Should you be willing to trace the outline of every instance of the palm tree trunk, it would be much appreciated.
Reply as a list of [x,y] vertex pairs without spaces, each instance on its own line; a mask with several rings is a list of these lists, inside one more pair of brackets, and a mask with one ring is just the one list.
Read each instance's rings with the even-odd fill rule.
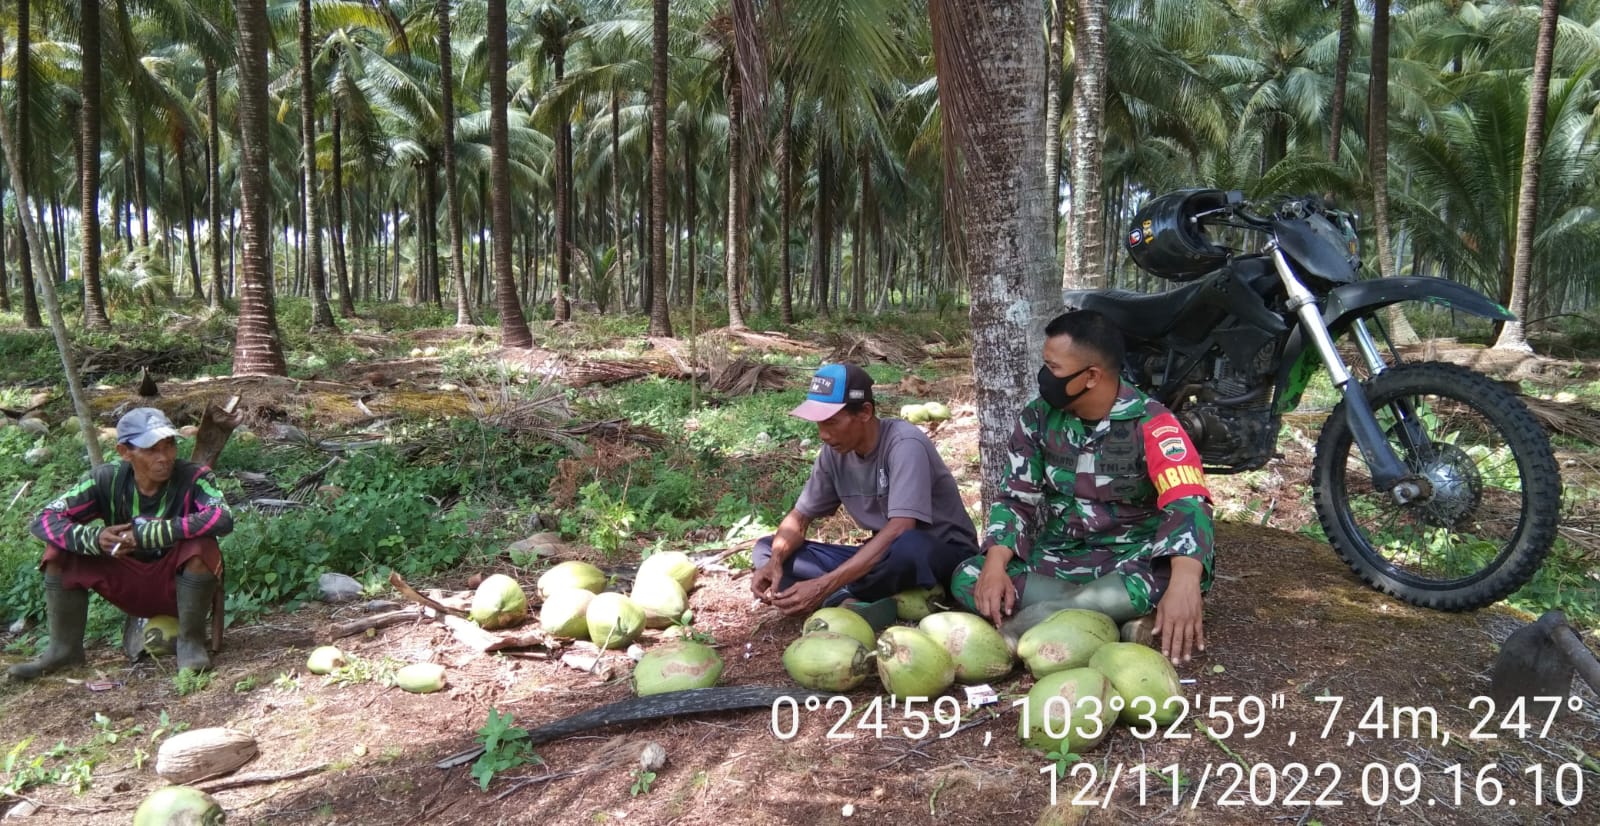
[[456,326],[471,326],[475,323],[471,311],[470,297],[465,285],[462,220],[454,145],[455,137],[454,125],[452,49],[451,38],[451,0],[437,0],[435,7],[438,30],[439,65],[442,103],[441,116],[443,127],[442,143],[446,196],[447,218],[450,230],[451,262],[451,276],[456,294]]
[[321,211],[318,201],[316,154],[315,81],[312,59],[312,23],[311,0],[299,0],[299,22],[300,96],[304,186],[305,242],[308,255],[306,260],[313,312],[311,329],[316,330],[338,330],[328,299],[323,251]]
[[524,317],[513,276],[511,251],[512,227],[511,181],[509,166],[509,139],[507,73],[506,0],[488,0],[487,24],[490,102],[491,190],[493,262],[503,347],[532,348],[533,339]]
[[1350,60],[1356,36],[1355,26],[1356,22],[1355,0],[1339,0],[1340,12],[1339,33],[1332,100],[1330,104],[1329,155],[1330,162],[1337,164],[1341,152],[1344,112]]
[[730,65],[728,69],[728,192],[726,252],[726,270],[727,304],[730,329],[738,330],[746,327],[742,309],[742,288],[745,260],[743,169],[741,83],[738,68]]
[[212,288],[210,304],[213,309],[222,307],[226,293],[222,273],[222,248],[223,236],[221,215],[220,162],[220,135],[217,82],[218,78],[217,68],[214,60],[208,55],[205,59],[206,81],[206,101],[208,122],[207,151],[207,179],[212,280]]
[[[618,275],[622,311],[627,312],[629,295],[626,260],[627,249],[622,232],[622,215],[623,209],[620,182],[620,149],[619,96],[616,84],[612,81],[609,98],[609,111],[611,123],[610,138],[611,149],[610,184],[612,205],[611,218],[615,255],[615,270]],[[641,277],[640,294],[642,308],[647,307],[648,288]]]
[[181,202],[184,213],[188,265],[190,270],[193,293],[197,300],[204,298],[204,287],[200,273],[194,226],[194,210],[187,165],[183,156],[183,146],[181,142],[176,148],[180,187]]
[[780,170],[782,190],[781,197],[781,283],[780,320],[783,325],[794,325],[793,296],[793,273],[791,249],[792,215],[794,210],[793,163],[793,126],[794,96],[793,79],[784,83],[784,98],[780,138],[779,160],[782,166]]
[[865,143],[857,150],[859,188],[859,202],[856,230],[854,234],[852,258],[854,273],[852,281],[851,312],[857,315],[864,314],[869,269],[867,265],[868,249],[866,241],[870,195],[870,167]]
[[820,314],[826,317],[830,314],[831,306],[829,299],[830,272],[832,255],[833,227],[832,205],[833,197],[833,183],[832,166],[828,159],[828,141],[824,138],[819,140],[816,150],[817,182],[813,220],[816,238],[813,262],[813,290],[816,305]]
[[[20,277],[23,294],[23,322],[26,329],[37,329],[44,326],[40,311],[34,277],[32,246],[36,242],[29,239],[26,229],[26,203],[18,196],[18,217],[21,228],[19,251],[20,257]],[[32,78],[30,0],[17,0],[17,40],[18,58],[15,84],[18,101],[29,101]],[[31,171],[31,126],[28,106],[20,104],[17,108],[17,133],[18,147],[15,186],[19,193],[27,187],[27,177]]]
[[697,284],[698,228],[697,144],[690,136],[686,136],[684,142],[684,176],[685,222],[689,245],[687,275],[692,310],[694,309],[692,303]]
[[1046,308],[1054,307],[1048,205],[1043,174],[1045,107],[1038,90],[1042,87],[1046,56],[1038,47],[1038,14],[1027,0],[998,0],[984,4],[934,0],[929,5],[947,154],[946,203],[960,208],[949,216],[961,239],[967,278],[971,288],[973,374],[984,377],[977,388],[984,503],[992,502],[1010,471],[1006,448],[1016,413],[1034,394],[1033,370],[1042,342],[1042,322]]
[[111,327],[104,304],[100,268],[101,247],[100,242],[99,197],[101,126],[100,120],[101,92],[100,14],[99,0],[82,0],[80,27],[81,91],[80,196],[80,237],[81,271],[84,294],[84,324],[88,329],[106,330]]
[[[1374,7],[1371,40],[1372,48],[1368,114],[1368,160],[1374,200],[1374,220],[1380,270],[1382,277],[1396,276],[1387,184],[1388,100],[1388,64],[1390,0],[1376,0]],[[1397,344],[1417,343],[1418,338],[1405,316],[1400,304],[1393,304],[1386,311],[1390,337]]]
[[[570,116],[565,114],[557,128],[556,225],[556,254],[558,265],[558,283],[555,299],[555,321],[566,322],[571,320],[570,298],[572,290],[571,274],[572,236],[572,160]],[[558,85],[564,77],[564,54],[559,49],[554,56],[555,81]]]
[[336,279],[338,284],[341,317],[350,318],[356,315],[346,257],[344,210],[345,191],[342,170],[342,119],[339,106],[334,106],[331,117],[332,164],[331,169],[331,206],[332,212],[330,230]]
[[667,189],[667,146],[668,22],[668,0],[652,0],[652,22],[653,28],[652,53],[650,184],[651,193],[650,214],[650,278],[653,285],[650,306],[649,334],[653,336],[673,337],[668,302],[666,259]]
[[149,247],[149,221],[148,188],[146,166],[146,146],[142,118],[136,114],[133,120],[133,155],[131,159],[133,165],[135,205],[138,211],[139,227],[139,243],[141,247]]
[[1534,238],[1536,234],[1539,204],[1540,164],[1544,150],[1548,91],[1560,10],[1560,0],[1543,0],[1528,101],[1528,113],[1524,139],[1520,191],[1517,210],[1517,225],[1508,308],[1517,318],[1503,324],[1493,349],[1531,352],[1523,320],[1528,313]]
[[1107,0],[1078,0],[1075,35],[1074,84],[1072,93],[1073,123],[1071,136],[1072,154],[1071,216],[1068,225],[1068,248],[1064,257],[1063,287],[1086,288],[1103,284],[1103,197],[1101,182],[1101,165],[1104,123],[1107,19]]
[[[1048,35],[1045,83],[1046,114],[1045,121],[1045,176],[1052,205],[1059,201],[1061,140],[1060,134],[1062,101],[1061,80],[1064,56],[1065,5],[1068,0],[1048,0]],[[1060,209],[1052,206],[1053,245],[1059,243]]]
[[240,284],[237,289],[239,309],[233,368],[235,375],[287,375],[277,326],[273,293],[271,252],[272,232],[268,202],[270,191],[267,104],[267,47],[271,35],[266,13],[266,0],[237,0],[240,160],[242,259]]

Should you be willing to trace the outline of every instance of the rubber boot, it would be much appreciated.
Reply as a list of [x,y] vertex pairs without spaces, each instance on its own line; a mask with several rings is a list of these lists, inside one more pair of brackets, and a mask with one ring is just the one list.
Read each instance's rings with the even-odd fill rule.
[[63,589],[59,577],[44,576],[49,638],[47,650],[38,658],[30,662],[14,665],[7,671],[10,678],[17,680],[30,680],[64,667],[85,663],[83,640],[87,615],[88,591],[80,589]]
[[195,671],[209,670],[211,666],[206,640],[208,615],[216,586],[216,577],[209,573],[195,574],[180,572],[177,577],[177,602],[179,633],[176,643],[177,662],[179,669],[189,669]]

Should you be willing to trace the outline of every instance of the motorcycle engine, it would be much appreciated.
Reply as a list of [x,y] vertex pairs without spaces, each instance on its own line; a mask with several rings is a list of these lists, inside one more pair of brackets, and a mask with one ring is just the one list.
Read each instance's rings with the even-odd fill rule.
[[1212,364],[1208,380],[1192,387],[1193,391],[1175,414],[1198,448],[1205,465],[1232,471],[1242,471],[1263,466],[1271,457],[1277,434],[1275,418],[1272,414],[1272,380],[1278,361],[1275,343],[1270,342],[1263,345],[1245,361],[1236,364],[1228,355],[1218,355]]

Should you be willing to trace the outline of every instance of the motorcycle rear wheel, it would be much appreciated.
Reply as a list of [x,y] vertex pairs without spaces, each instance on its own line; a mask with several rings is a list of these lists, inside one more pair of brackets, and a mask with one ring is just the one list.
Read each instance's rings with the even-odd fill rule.
[[1313,470],[1315,505],[1321,524],[1336,552],[1368,585],[1418,607],[1449,611],[1473,610],[1494,603],[1528,583],[1553,546],[1562,502],[1562,480],[1547,437],[1525,405],[1506,387],[1478,373],[1455,365],[1429,362],[1399,365],[1364,382],[1367,396],[1389,441],[1408,468],[1428,482],[1429,494],[1417,502],[1398,506],[1386,491],[1375,491],[1359,448],[1354,448],[1345,401],[1337,405],[1318,440]]

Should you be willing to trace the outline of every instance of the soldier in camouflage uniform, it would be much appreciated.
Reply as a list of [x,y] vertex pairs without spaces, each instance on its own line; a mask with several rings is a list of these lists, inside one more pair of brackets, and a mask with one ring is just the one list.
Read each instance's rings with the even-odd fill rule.
[[1022,410],[1009,445],[1011,472],[999,499],[991,507],[982,554],[965,561],[953,575],[952,594],[968,607],[1001,626],[1015,611],[1037,605],[1005,626],[1011,636],[1063,606],[1098,610],[1123,624],[1123,638],[1148,643],[1159,635],[1163,652],[1178,662],[1203,649],[1202,594],[1211,587],[1213,563],[1212,512],[1198,454],[1171,411],[1118,378],[1124,347],[1120,332],[1096,312],[1077,311],[1058,317],[1047,326],[1039,396]]

